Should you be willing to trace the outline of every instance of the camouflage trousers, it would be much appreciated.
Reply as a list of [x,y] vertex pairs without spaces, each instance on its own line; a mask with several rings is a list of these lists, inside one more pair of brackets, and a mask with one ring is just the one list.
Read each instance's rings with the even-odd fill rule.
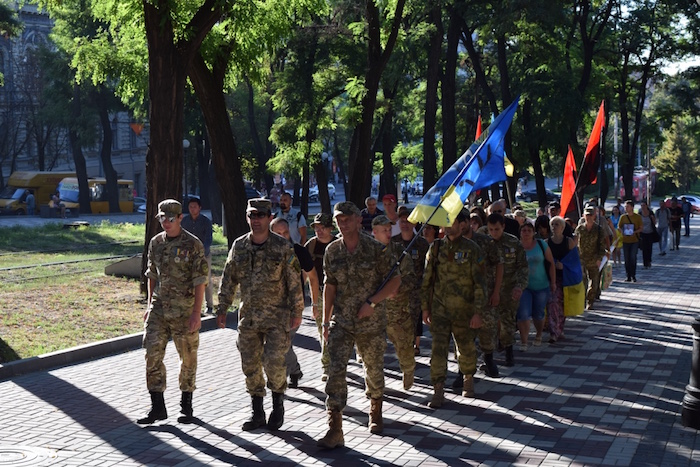
[[267,377],[267,386],[272,392],[284,393],[287,387],[285,357],[290,345],[290,333],[281,326],[263,329],[239,328],[238,333],[237,344],[241,357],[242,370],[246,378],[246,390],[252,396],[266,396],[265,379],[263,375],[263,368]]
[[481,313],[482,323],[482,327],[476,331],[479,341],[479,346],[484,353],[493,353],[496,347],[498,328],[498,312],[496,307],[487,306]]
[[321,362],[324,375],[328,373],[330,362],[328,351],[328,346],[323,336],[323,314],[320,310],[319,315],[315,320],[319,334],[321,349]]
[[164,392],[166,388],[166,369],[163,361],[168,341],[171,337],[180,358],[179,384],[180,390],[184,392],[193,392],[196,387],[197,354],[199,345],[199,332],[189,333],[188,328],[189,316],[165,316],[158,310],[151,309],[144,325],[145,330],[142,345],[145,350],[147,388],[151,392]]
[[387,347],[385,330],[379,330],[375,333],[368,333],[356,334],[350,330],[334,325],[329,331],[328,342],[328,349],[330,360],[329,375],[325,390],[327,395],[326,406],[328,410],[342,411],[347,403],[347,365],[355,344],[357,345],[358,353],[362,355],[365,374],[366,395],[373,399],[382,398],[385,384],[384,379],[384,354]]
[[[519,301],[512,298],[512,289],[506,289],[500,296],[500,302],[498,306],[494,308],[495,313],[495,317],[499,322],[496,324],[497,330],[494,330],[494,338],[497,334],[502,346],[507,347],[513,345],[514,341],[514,334],[516,327],[516,317]],[[490,353],[481,340],[481,335],[480,340],[481,346],[485,353]],[[495,348],[495,341],[492,341],[490,349],[491,353]],[[497,327],[500,322],[500,328]]]
[[600,295],[600,282],[601,280],[599,268],[595,261],[582,262],[582,269],[584,281],[584,284],[586,284],[587,294],[586,293],[588,303],[593,303]]
[[445,313],[437,313],[433,308],[430,330],[432,337],[432,348],[430,366],[431,383],[434,385],[438,383],[444,383],[446,378],[450,339],[450,335],[454,339],[456,346],[457,359],[460,371],[465,375],[474,375],[476,371],[477,358],[475,340],[478,330],[469,328],[470,315],[453,319]]
[[402,373],[410,373],[414,372],[416,363],[414,351],[415,331],[415,323],[408,307],[401,310],[393,310],[387,309],[387,336],[394,346]]

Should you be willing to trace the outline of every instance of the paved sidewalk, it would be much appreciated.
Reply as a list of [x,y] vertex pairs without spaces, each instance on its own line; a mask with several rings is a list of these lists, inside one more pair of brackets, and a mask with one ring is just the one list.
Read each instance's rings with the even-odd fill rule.
[[[397,362],[390,346],[385,358],[387,387],[384,405],[385,431],[380,437],[367,432],[369,402],[364,396],[361,366],[352,360],[349,366],[349,401],[344,417],[346,447],[332,451],[318,450],[315,442],[326,431],[323,384],[320,380],[319,347],[309,310],[295,342],[304,373],[300,388],[287,391],[285,425],[277,434],[263,429],[247,433],[239,428],[248,415],[250,399],[245,392],[234,328],[201,333],[198,385],[194,398],[196,425],[178,424],[177,354],[171,344],[167,352],[168,384],[166,398],[170,419],[145,429],[132,422],[146,411],[149,401],[145,385],[143,352],[138,350],[48,371],[35,372],[0,382],[0,465],[114,466],[295,465],[526,465],[687,466],[700,464],[700,438],[695,430],[682,427],[680,420],[681,403],[690,372],[692,340],[691,322],[700,314],[700,221],[692,220],[693,237],[683,237],[681,249],[660,257],[655,253],[651,270],[639,268],[636,283],[624,283],[623,268],[615,268],[615,280],[595,309],[566,323],[566,342],[516,352],[515,368],[500,367],[502,379],[478,378],[475,400],[451,394],[442,409],[432,410],[425,406],[430,396],[428,356],[418,357],[417,383],[411,392],[403,392]],[[271,402],[269,395],[265,400],[268,416]]]

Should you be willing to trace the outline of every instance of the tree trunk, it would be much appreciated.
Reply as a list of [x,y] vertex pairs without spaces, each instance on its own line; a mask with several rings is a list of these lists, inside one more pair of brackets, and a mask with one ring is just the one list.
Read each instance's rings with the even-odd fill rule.
[[97,104],[99,117],[103,136],[101,145],[100,156],[106,180],[106,192],[109,208],[109,213],[120,212],[119,199],[118,174],[114,168],[111,159],[111,150],[113,142],[113,134],[109,118],[108,107],[104,87],[101,86],[95,93],[95,100]]
[[189,68],[189,75],[202,110],[207,127],[212,154],[212,159],[216,172],[216,176],[225,213],[224,219],[228,240],[229,248],[237,237],[248,231],[248,226],[245,220],[245,212],[247,200],[237,147],[235,141],[229,120],[223,92],[226,66],[214,65],[214,70],[211,72],[200,53],[196,55]]
[[[75,167],[79,190],[79,211],[82,213],[91,213],[91,199],[88,178],[86,161],[82,149],[81,139],[75,128],[70,128],[68,136]],[[80,121],[82,110],[81,92],[78,83],[73,83],[73,98],[71,106],[71,112],[74,123]]]
[[[435,144],[436,123],[438,102],[438,87],[440,75],[441,54],[443,35],[440,1],[433,0],[429,13],[429,20],[436,28],[430,36],[426,85],[426,96],[424,122],[423,145],[424,169],[424,190],[430,189],[437,180],[437,158]],[[449,166],[443,165],[443,169],[447,170]]]
[[456,161],[458,157],[457,151],[456,130],[456,111],[455,107],[456,97],[456,72],[458,56],[458,48],[461,30],[459,21],[457,17],[457,13],[454,8],[450,8],[449,12],[450,18],[447,35],[447,46],[445,64],[445,69],[441,81],[442,101],[443,155],[443,168],[445,169],[453,165]]
[[522,107],[523,125],[524,133],[528,152],[535,176],[535,180],[539,206],[543,209],[547,203],[545,193],[545,189],[544,176],[539,155],[540,145],[539,139],[535,135],[534,126],[532,115],[532,101],[529,99],[525,99]]
[[405,0],[398,0],[396,4],[391,32],[386,39],[384,49],[382,49],[381,27],[380,12],[373,0],[366,0],[365,4],[368,27],[368,42],[367,69],[365,75],[365,82],[366,92],[361,102],[362,109],[360,122],[354,130],[349,152],[349,192],[345,198],[359,206],[363,205],[365,198],[369,193],[371,187],[372,169],[374,155],[370,153],[372,142],[372,134],[373,120],[380,80],[395,45],[403,14]]

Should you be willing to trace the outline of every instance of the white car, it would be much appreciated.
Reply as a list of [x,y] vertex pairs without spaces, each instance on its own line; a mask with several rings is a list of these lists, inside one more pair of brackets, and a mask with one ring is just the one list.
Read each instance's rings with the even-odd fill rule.
[[[309,202],[319,202],[319,193],[318,186],[316,186],[309,189]],[[334,200],[336,191],[335,186],[329,182],[328,187],[329,196],[331,200]]]

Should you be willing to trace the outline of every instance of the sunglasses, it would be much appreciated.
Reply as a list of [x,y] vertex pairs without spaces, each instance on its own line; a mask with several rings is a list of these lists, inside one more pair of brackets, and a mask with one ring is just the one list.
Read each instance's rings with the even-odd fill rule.
[[159,215],[158,218],[159,222],[163,223],[166,219],[170,222],[174,222],[177,217],[178,216],[173,216]]
[[250,212],[246,214],[249,219],[260,219],[267,218],[268,216],[268,214],[263,212]]

